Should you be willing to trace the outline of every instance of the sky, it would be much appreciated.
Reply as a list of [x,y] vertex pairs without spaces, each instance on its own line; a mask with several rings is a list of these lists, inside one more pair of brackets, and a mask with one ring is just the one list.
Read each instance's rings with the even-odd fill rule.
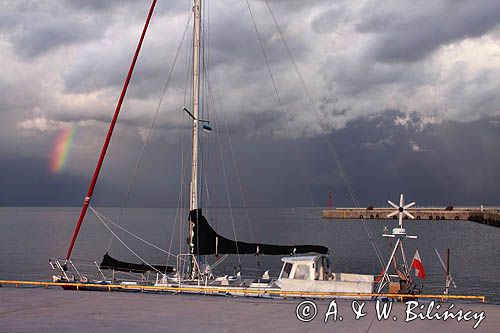
[[[277,29],[265,0],[249,1],[259,35],[257,35],[245,1],[219,0],[204,4],[204,62],[206,66],[203,113],[215,130],[203,137],[203,204],[215,206],[326,206],[330,189],[336,206],[354,205],[328,144],[333,145],[337,158],[361,206],[386,205],[386,199],[397,200],[400,193],[422,205],[499,205],[500,201],[500,25],[500,3],[496,1],[325,1],[267,1],[281,30]],[[64,0],[26,1],[0,1],[0,206],[79,206],[83,200],[151,2],[144,0]],[[173,207],[185,204],[186,167],[189,163],[189,118],[181,109],[190,107],[189,68],[192,1],[158,1],[93,198],[93,205],[122,205],[153,116],[159,105],[159,114],[133,182],[127,205]],[[71,130],[63,161],[55,167],[59,143]],[[165,94],[161,93],[172,67],[172,76]],[[281,37],[280,30],[293,56],[291,60]],[[295,68],[294,61],[307,88],[306,93]],[[189,23],[187,37],[183,39],[183,31]],[[173,67],[177,48],[179,55]],[[265,51],[264,58],[258,36]]]

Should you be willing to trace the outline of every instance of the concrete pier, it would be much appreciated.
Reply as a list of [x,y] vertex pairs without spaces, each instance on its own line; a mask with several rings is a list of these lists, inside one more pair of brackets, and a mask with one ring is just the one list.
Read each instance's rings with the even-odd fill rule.
[[[455,207],[450,206],[446,207],[413,207],[408,210],[417,220],[470,220],[474,216],[488,216],[489,220],[496,219],[500,220],[500,209],[496,207],[494,208],[483,208],[482,211],[480,207]],[[361,218],[368,219],[390,219],[386,216],[395,210],[392,208],[383,208],[370,207],[366,208],[339,208],[323,210],[322,214],[323,218],[332,219],[357,219]],[[397,219],[397,216],[389,218],[392,219]]]
[[[114,292],[64,291],[58,288],[5,288],[0,288],[0,332],[175,332],[330,332],[334,331],[353,332],[497,332],[500,325],[500,307],[496,305],[463,303],[454,303],[453,311],[463,310],[478,314],[483,313],[485,317],[474,331],[473,327],[477,320],[435,319],[415,319],[406,323],[407,304],[401,303],[393,303],[393,308],[387,320],[377,320],[375,302],[367,301],[361,311],[367,314],[356,320],[351,301],[343,300],[336,300],[337,320],[333,322],[334,316],[330,315],[327,323],[323,322],[332,300],[313,300],[317,308],[317,315],[309,322],[303,322],[297,319],[296,312],[298,304],[305,300],[272,300],[210,296],[200,296]],[[447,310],[451,303],[443,303],[438,311],[434,309],[432,313]],[[420,302],[426,308],[418,311],[424,313],[428,308],[429,303]]]

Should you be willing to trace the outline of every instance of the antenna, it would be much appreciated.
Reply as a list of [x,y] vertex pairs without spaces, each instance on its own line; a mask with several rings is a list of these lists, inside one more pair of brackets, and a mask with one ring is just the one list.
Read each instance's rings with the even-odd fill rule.
[[445,271],[446,272],[445,289],[444,294],[448,294],[448,291],[451,284],[456,290],[457,287],[453,278],[450,273],[449,265],[450,251],[448,248],[447,253],[447,258],[446,265],[444,262],[442,258],[437,249],[435,249],[435,252],[438,258],[441,265]]

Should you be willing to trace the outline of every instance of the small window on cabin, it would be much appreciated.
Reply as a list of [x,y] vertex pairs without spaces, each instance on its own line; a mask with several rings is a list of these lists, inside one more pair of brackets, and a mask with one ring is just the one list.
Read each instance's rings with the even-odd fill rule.
[[315,280],[323,280],[322,271],[322,265],[318,263],[314,263],[316,264],[313,264],[313,268],[315,268]]
[[285,263],[285,265],[282,273],[281,278],[289,278],[290,273],[292,268],[292,264],[290,263]]
[[302,264],[298,264],[296,269],[295,272],[294,279],[307,280],[309,280],[310,273],[310,269],[309,265]]
[[330,276],[331,272],[330,262],[329,262],[328,258],[324,257],[322,258],[323,264],[324,273],[326,276]]

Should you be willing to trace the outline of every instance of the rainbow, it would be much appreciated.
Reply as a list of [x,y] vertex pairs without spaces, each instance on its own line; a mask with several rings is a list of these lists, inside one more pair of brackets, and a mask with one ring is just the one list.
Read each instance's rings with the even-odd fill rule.
[[50,169],[53,173],[57,173],[61,171],[64,167],[68,161],[70,148],[72,144],[74,135],[76,131],[74,126],[71,126],[62,130],[59,134],[56,140],[55,146],[54,146],[50,163]]

